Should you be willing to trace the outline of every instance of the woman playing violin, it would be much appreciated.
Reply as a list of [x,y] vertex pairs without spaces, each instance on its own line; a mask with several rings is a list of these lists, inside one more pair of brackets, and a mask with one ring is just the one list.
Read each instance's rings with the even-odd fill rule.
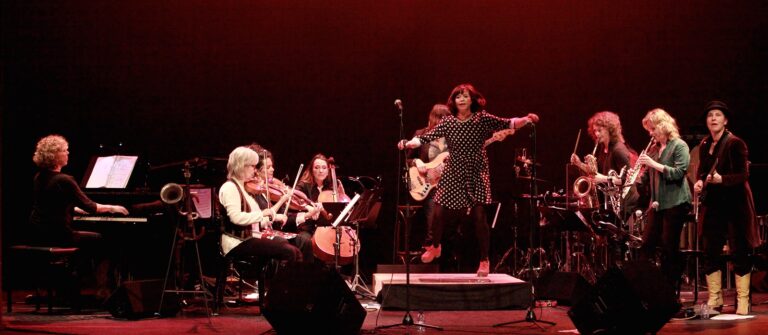
[[258,153],[247,147],[238,147],[231,152],[227,165],[228,179],[219,189],[219,201],[226,211],[225,222],[225,232],[222,236],[221,241],[222,250],[226,256],[234,259],[255,255],[264,256],[292,262],[301,260],[302,254],[297,248],[289,244],[287,240],[277,237],[271,239],[263,238],[262,230],[269,228],[276,214],[275,210],[268,208],[262,208],[250,194],[244,190],[244,183],[254,178],[259,158]]
[[[255,179],[250,183],[246,183],[246,188],[249,193],[255,193],[254,197],[261,208],[270,207],[277,213],[274,218],[275,228],[284,231],[297,232],[297,228],[309,220],[316,220],[319,215],[320,209],[310,203],[305,195],[299,191],[294,191],[291,197],[289,187],[273,177],[274,171],[273,156],[271,152],[257,144],[251,144],[250,148],[258,153],[260,160],[256,167],[257,171]],[[311,234],[298,234],[294,241],[294,245],[301,250],[304,261],[313,261]],[[290,195],[291,201],[290,208],[295,210],[286,214],[281,208]],[[269,181],[268,186],[263,180]],[[273,200],[275,204],[269,206]],[[269,191],[269,200],[266,195]]]

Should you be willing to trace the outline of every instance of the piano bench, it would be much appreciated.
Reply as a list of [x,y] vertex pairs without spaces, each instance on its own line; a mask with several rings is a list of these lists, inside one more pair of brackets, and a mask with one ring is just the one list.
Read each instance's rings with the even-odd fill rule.
[[[56,286],[61,287],[61,281],[72,295],[71,307],[75,309],[79,308],[79,286],[78,279],[73,274],[73,257],[80,249],[76,247],[56,247],[21,245],[12,245],[8,250],[10,263],[24,263],[30,271],[29,276],[34,286],[36,294],[36,307],[35,311],[39,311],[41,302],[40,289],[45,288],[47,295],[48,313],[52,313],[54,297],[53,293]],[[12,313],[12,298],[13,284],[9,284],[7,288],[7,312]],[[7,282],[12,283],[22,277],[15,274],[7,277],[15,277]],[[13,266],[18,270],[21,266]]]

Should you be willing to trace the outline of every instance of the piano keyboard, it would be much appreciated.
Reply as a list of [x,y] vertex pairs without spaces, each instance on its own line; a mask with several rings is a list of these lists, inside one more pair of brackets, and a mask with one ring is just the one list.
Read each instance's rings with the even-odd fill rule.
[[145,223],[149,220],[145,217],[125,217],[103,216],[74,216],[73,221],[101,222],[113,222],[136,223]]

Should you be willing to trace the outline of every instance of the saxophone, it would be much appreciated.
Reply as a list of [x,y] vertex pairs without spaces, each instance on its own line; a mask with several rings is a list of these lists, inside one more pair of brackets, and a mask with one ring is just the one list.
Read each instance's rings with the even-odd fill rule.
[[584,156],[586,175],[581,176],[574,181],[573,188],[573,193],[578,199],[579,208],[596,208],[600,205],[597,197],[596,188],[593,176],[597,173],[597,170],[595,154],[599,143],[596,143],[591,155]]
[[[622,194],[622,199],[626,199],[632,185],[634,185],[636,181],[642,170],[642,165],[636,162],[634,166],[630,169],[629,169],[627,173],[627,177],[623,185]],[[650,141],[644,150],[639,154],[641,155],[646,154],[648,150],[652,147],[656,140],[652,137]]]

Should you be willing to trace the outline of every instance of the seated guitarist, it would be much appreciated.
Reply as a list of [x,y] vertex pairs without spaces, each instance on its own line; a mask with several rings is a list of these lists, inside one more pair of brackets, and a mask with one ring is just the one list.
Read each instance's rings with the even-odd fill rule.
[[[424,164],[432,161],[440,154],[448,151],[446,142],[444,136],[416,149],[411,149],[408,153],[408,166],[413,166],[417,167],[419,174],[426,178],[427,169]],[[425,240],[422,245],[425,250],[427,246],[432,246],[432,231],[433,213],[435,205],[433,198],[434,193],[430,190],[423,202],[424,211],[423,211],[426,224]],[[449,108],[443,104],[435,104],[429,114],[428,123],[426,127],[418,130],[414,133],[414,137],[424,134],[434,128],[440,121],[443,117],[451,114]],[[436,171],[441,171],[437,168]],[[440,179],[438,174],[437,179]]]

